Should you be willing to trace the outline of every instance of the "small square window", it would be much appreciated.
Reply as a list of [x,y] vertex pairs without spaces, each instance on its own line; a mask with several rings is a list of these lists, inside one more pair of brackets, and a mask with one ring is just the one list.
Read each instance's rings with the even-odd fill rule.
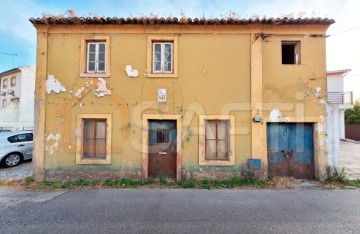
[[82,132],[77,137],[76,164],[111,164],[111,129],[111,114],[79,114],[77,122],[77,132]]
[[300,64],[300,42],[298,41],[282,41],[282,64]]

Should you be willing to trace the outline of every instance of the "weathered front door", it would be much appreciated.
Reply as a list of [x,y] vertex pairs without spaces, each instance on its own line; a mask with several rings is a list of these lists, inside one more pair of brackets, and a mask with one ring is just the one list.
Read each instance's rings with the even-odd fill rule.
[[176,178],[176,158],[177,144],[176,121],[170,120],[149,120],[149,149],[148,176],[153,178],[157,178],[161,176],[168,178]]
[[295,178],[310,179],[314,178],[314,164],[313,129],[313,125],[309,123],[267,123],[267,145],[269,172],[269,176],[291,176]]

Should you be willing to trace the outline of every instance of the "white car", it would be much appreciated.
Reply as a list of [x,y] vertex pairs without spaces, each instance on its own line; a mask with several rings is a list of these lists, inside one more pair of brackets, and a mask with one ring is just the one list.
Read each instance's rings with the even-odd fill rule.
[[27,160],[32,158],[33,144],[33,131],[19,131],[15,132],[0,132],[0,158],[1,166],[6,167],[13,167],[17,165],[23,161],[23,160]]

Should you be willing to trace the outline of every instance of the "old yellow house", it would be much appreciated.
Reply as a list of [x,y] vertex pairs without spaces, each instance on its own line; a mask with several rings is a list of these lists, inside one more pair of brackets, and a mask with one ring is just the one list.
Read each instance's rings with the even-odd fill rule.
[[287,175],[302,178],[323,177],[327,167],[326,144],[326,84],[325,39],[326,29],[335,21],[327,19],[202,19],[152,18],[39,18],[30,20],[37,30],[37,56],[34,164],[36,180],[77,178],[98,179],[128,176],[143,179],[162,176],[179,180],[185,177],[223,177],[252,172],[259,176]]

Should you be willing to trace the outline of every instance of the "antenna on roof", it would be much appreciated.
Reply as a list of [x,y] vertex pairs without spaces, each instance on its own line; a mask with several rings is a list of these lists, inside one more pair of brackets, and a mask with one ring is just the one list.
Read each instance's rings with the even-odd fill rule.
[[2,54],[12,56],[13,60],[13,67],[15,67],[14,62],[15,55],[16,56],[18,55],[16,53],[12,54],[3,52],[0,52],[0,54]]

